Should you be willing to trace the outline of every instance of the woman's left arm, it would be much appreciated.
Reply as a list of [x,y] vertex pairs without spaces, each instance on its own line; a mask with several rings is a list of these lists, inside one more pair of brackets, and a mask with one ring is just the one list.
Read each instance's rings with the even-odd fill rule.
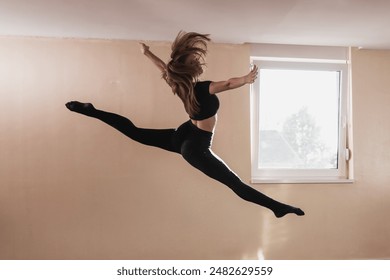
[[158,57],[150,51],[150,47],[144,44],[145,43],[140,43],[141,47],[141,52],[147,57],[164,73],[166,72],[166,64]]
[[215,82],[211,82],[209,89],[210,94],[214,94],[233,89],[238,88],[245,85],[246,84],[250,84],[254,82],[257,77],[258,73],[258,68],[259,67],[255,66],[254,67],[247,75],[241,77],[237,77],[231,78],[226,81]]

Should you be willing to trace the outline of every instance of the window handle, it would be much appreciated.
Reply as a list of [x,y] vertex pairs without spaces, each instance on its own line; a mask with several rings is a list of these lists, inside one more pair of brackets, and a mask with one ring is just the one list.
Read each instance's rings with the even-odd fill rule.
[[349,161],[351,158],[351,151],[348,147],[347,149],[346,147],[345,156],[346,161]]

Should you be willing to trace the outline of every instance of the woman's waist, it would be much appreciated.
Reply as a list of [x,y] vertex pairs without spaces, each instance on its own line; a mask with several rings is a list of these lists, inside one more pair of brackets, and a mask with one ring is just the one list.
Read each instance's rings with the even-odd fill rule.
[[192,120],[191,118],[191,124],[193,125],[197,128],[204,131],[211,133],[213,133],[215,129],[217,121],[217,115],[215,115],[211,117],[203,120]]
[[194,124],[189,120],[182,124],[176,131],[174,139],[174,143],[180,147],[183,143],[187,143],[187,145],[196,145],[193,147],[210,148],[212,143],[213,137],[213,132],[201,129]]

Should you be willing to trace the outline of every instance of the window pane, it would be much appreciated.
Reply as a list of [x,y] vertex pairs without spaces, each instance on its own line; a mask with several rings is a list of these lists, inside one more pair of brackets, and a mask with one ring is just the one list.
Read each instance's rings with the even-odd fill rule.
[[259,139],[259,168],[270,169],[336,169],[338,165],[338,150],[340,74],[338,71],[316,71],[296,70],[260,69],[260,113],[259,128],[260,132]]

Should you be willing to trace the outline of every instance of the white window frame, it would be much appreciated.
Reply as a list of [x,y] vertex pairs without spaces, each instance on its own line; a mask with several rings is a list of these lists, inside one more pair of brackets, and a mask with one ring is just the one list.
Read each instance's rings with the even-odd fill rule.
[[258,168],[259,156],[259,137],[260,133],[259,129],[260,119],[259,104],[260,94],[260,78],[251,86],[251,149],[252,171],[252,183],[286,183],[290,184],[297,183],[349,183],[353,182],[350,162],[351,154],[350,142],[351,142],[349,129],[351,129],[350,107],[349,66],[348,60],[333,59],[299,58],[269,57],[259,57],[251,56],[251,63],[256,65],[261,69],[319,70],[326,71],[340,71],[339,133],[338,164],[338,169],[264,169]]

